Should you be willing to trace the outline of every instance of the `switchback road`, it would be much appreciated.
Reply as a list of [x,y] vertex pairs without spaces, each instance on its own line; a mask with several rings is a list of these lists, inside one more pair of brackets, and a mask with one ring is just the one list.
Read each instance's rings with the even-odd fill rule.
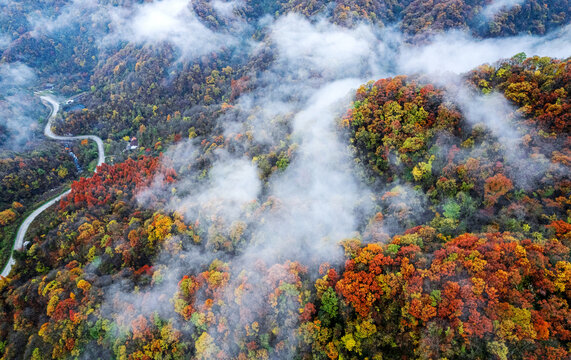
[[[105,160],[103,141],[99,137],[92,135],[66,136],[61,136],[54,134],[51,128],[60,108],[59,102],[52,95],[42,95],[40,97],[43,103],[51,109],[50,115],[44,131],[45,136],[55,140],[65,141],[89,139],[96,142],[98,149],[98,161],[97,166],[103,164]],[[44,211],[60,200],[72,190],[68,190],[45,203],[33,212],[27,217],[19,228],[13,245],[12,252],[16,249],[21,249],[23,246],[26,233],[33,221]],[[12,254],[1,274],[4,277],[8,277],[15,262]]]

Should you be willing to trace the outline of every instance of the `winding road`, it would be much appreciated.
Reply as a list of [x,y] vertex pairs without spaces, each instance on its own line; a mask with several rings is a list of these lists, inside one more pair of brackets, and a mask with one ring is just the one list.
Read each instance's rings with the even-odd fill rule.
[[[44,130],[44,135],[51,139],[63,141],[89,139],[96,142],[98,149],[98,160],[97,167],[105,162],[105,158],[103,142],[99,137],[92,135],[68,136],[61,136],[54,134],[51,128],[60,108],[59,102],[52,95],[42,95],[40,97],[44,105],[48,106],[51,110],[51,111],[48,121]],[[32,222],[44,211],[60,200],[72,190],[68,190],[45,203],[33,212],[27,217],[19,228],[14,243],[12,250],[17,249],[23,248],[25,235]],[[15,261],[12,253],[10,257],[1,274],[2,277],[8,277]]]

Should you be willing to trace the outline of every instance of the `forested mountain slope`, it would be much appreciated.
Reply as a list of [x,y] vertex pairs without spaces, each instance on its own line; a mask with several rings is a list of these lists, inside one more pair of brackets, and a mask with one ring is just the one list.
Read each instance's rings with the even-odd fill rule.
[[[25,249],[15,251],[16,262],[8,278],[0,278],[0,353],[3,359],[394,359],[566,359],[571,354],[571,177],[571,96],[570,9],[568,1],[535,0],[509,1],[469,0],[297,1],[11,1],[0,2],[0,108],[8,121],[0,122],[0,246],[6,259],[16,227],[35,206],[70,185],[71,192],[29,227]],[[53,90],[63,103],[52,130],[60,135],[95,134],[104,140],[106,161],[93,175],[88,166],[97,155],[94,143],[45,141],[41,132],[47,114],[33,93]],[[76,154],[83,171],[74,166],[70,153]]]
[[224,227],[224,219],[184,218],[178,213],[161,210],[168,199],[148,193],[143,207],[136,199],[151,182],[175,190],[179,175],[167,165],[174,160],[145,157],[113,166],[104,166],[93,178],[76,183],[55,216],[36,235],[32,248],[20,254],[13,278],[2,283],[3,335],[7,358],[16,357],[25,346],[25,357],[49,353],[58,358],[73,355],[140,358],[191,354],[199,358],[260,357],[375,357],[392,358],[441,356],[460,358],[566,358],[570,334],[568,301],[571,277],[569,258],[569,179],[564,170],[570,156],[567,142],[570,62],[539,58],[516,58],[464,74],[463,81],[473,94],[502,93],[515,105],[513,121],[527,130],[517,141],[523,143],[521,153],[503,154],[501,142],[481,124],[472,124],[459,105],[448,99],[447,90],[414,78],[396,76],[359,87],[354,104],[339,125],[349,130],[347,142],[373,183],[386,189],[376,192],[379,211],[356,237],[342,241],[346,262],[336,265],[305,257],[301,248],[291,259],[257,258],[253,266],[244,263],[256,241],[256,227],[280,207],[280,198],[269,198],[249,205],[244,219]]

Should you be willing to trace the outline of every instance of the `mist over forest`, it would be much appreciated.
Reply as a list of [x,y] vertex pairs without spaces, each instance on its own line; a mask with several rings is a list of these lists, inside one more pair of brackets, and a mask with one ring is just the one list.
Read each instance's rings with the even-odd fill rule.
[[289,0],[64,0],[46,1],[0,0],[0,269],[0,359],[568,359],[571,355],[571,19],[569,0]]

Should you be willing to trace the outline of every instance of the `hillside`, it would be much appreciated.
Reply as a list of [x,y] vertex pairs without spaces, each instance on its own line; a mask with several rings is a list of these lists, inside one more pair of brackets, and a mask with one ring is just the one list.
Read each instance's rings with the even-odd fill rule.
[[[36,218],[26,232],[24,248],[14,250],[15,263],[8,277],[0,277],[0,354],[3,359],[567,359],[571,354],[571,97],[570,8],[567,1],[536,0],[492,1],[217,1],[22,1],[0,2],[0,107],[9,121],[0,122],[0,265],[7,261],[17,228],[35,208],[69,188],[71,192]],[[37,96],[48,91],[58,98],[62,109],[54,111],[53,132],[62,136],[95,135],[104,140],[105,163],[95,168],[98,149],[92,141],[63,141],[42,136],[48,112]]]

